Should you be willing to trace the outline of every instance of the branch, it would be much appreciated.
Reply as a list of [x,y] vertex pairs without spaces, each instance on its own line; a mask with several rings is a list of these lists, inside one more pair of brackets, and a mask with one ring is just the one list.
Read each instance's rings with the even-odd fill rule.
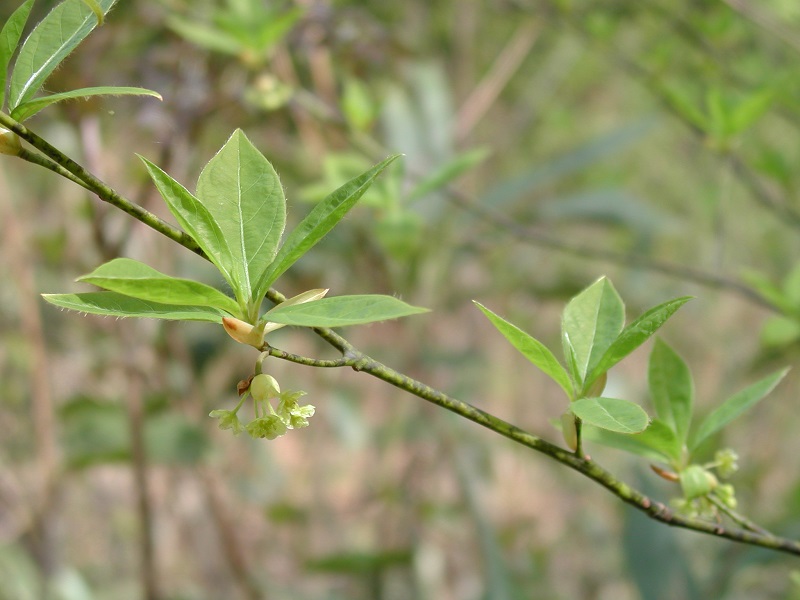
[[[679,515],[662,503],[654,501],[642,493],[624,483],[589,458],[582,458],[485,411],[450,396],[393,369],[359,351],[344,338],[327,329],[319,329],[337,348],[343,351],[343,359],[339,361],[320,360],[296,355],[268,346],[263,349],[272,356],[300,364],[320,367],[347,366],[358,372],[363,372],[476,423],[515,442],[539,452],[580,473],[606,488],[623,501],[642,511],[650,517],[668,525],[692,530],[739,542],[771,549],[800,556],[800,542],[775,536],[740,515],[736,514],[736,520],[743,528],[728,528],[716,523]],[[271,290],[270,299],[278,300],[282,296]]]
[[[161,218],[117,193],[109,186],[80,165],[5,113],[0,112],[0,124],[11,131],[30,144],[55,163],[60,169],[45,165],[49,169],[70,179],[97,195],[100,199],[111,204],[129,214],[139,221],[192,251],[202,255],[200,248],[189,235],[172,226]],[[71,174],[72,176],[63,175],[61,169]],[[31,160],[30,155],[25,160]]]
[[[313,328],[315,333],[343,355],[340,360],[320,360],[296,355],[265,345],[263,351],[282,359],[300,364],[324,367],[349,367],[368,374],[452,412],[524,446],[546,455],[601,485],[623,501],[642,511],[652,518],[663,523],[747,544],[771,549],[800,556],[800,542],[744,529],[730,528],[698,519],[678,515],[662,503],[657,502],[619,480],[596,463],[587,458],[578,456],[474,406],[451,397],[423,383],[392,369],[360,351],[343,337],[328,328]],[[13,131],[55,162],[86,183],[98,197],[120,208],[138,220],[201,256],[202,252],[189,236],[121,196],[104,183],[35,134],[3,113],[0,113],[0,124]],[[275,303],[284,302],[285,296],[271,288],[265,296]]]

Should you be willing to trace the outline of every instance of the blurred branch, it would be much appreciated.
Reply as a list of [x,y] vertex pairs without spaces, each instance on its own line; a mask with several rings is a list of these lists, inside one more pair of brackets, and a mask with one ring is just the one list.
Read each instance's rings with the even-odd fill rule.
[[530,51],[537,40],[542,27],[540,23],[532,20],[526,23],[522,23],[508,43],[495,60],[485,77],[465,100],[457,114],[456,121],[456,139],[463,140],[467,137],[477,123],[481,120]]
[[[152,509],[149,493],[148,465],[144,437],[144,422],[143,377],[136,367],[135,361],[130,360],[123,369],[126,380],[126,405],[130,430],[131,450],[131,457],[135,484],[136,502],[139,520],[139,566],[143,593],[142,597],[146,600],[159,600],[158,583],[156,568],[156,560],[153,535],[154,527]],[[128,328],[119,328],[128,347],[136,347],[134,331]]]
[[11,198],[15,195],[9,190],[3,170],[0,174],[0,187],[6,193],[0,193],[0,217],[3,254],[19,293],[19,327],[30,356],[27,392],[29,397],[37,460],[36,485],[38,502],[32,503],[30,525],[33,541],[33,548],[42,576],[42,597],[48,597],[50,581],[58,568],[55,543],[58,512],[55,505],[59,494],[60,482],[58,466],[60,461],[57,443],[56,418],[49,378],[53,375],[48,354],[46,337],[36,290],[34,262],[28,254],[28,241],[31,237],[22,220],[18,219]]
[[[739,180],[750,192],[754,200],[772,213],[781,220],[800,229],[800,213],[777,197],[749,167],[742,157],[730,148],[722,157],[728,161]],[[610,43],[607,51],[612,59],[621,69],[640,82],[658,101],[667,112],[675,117],[682,123],[701,141],[705,140],[707,133],[690,121],[676,109],[660,85],[657,76],[627,57]],[[560,18],[586,42],[592,44],[594,41],[577,19],[568,15],[563,11],[559,11]]]
[[800,38],[789,28],[785,26],[778,20],[772,16],[762,11],[756,3],[745,0],[722,0],[725,4],[748,20],[754,23],[763,29],[772,36],[776,37],[785,43],[795,51],[800,52]]
[[728,290],[756,304],[782,314],[782,310],[748,286],[736,280],[711,272],[657,260],[637,254],[628,254],[591,246],[575,243],[544,231],[521,225],[512,218],[481,205],[468,196],[449,186],[447,193],[450,201],[469,213],[507,232],[523,242],[559,251],[588,259],[606,261],[629,267],[635,267],[696,283],[711,288]]
[[[343,361],[318,361],[265,346],[264,350],[274,356],[302,364],[312,365],[316,362],[321,366],[346,366],[374,377],[456,414],[509,439],[543,454],[580,473],[604,487],[617,497],[660,522],[735,541],[800,556],[800,542],[784,538],[737,528],[727,528],[718,524],[677,515],[665,505],[655,501],[619,480],[588,457],[576,455],[472,405],[454,398],[383,364],[360,351],[341,336],[329,328],[314,328],[313,332],[342,353]],[[0,123],[15,132],[39,150],[91,186],[103,200],[114,199],[113,203],[144,223],[201,256],[202,252],[187,235],[163,221],[150,218],[148,213],[121,196],[52,146],[6,115],[0,112]],[[271,288],[265,296],[274,303],[284,302],[285,297]]]

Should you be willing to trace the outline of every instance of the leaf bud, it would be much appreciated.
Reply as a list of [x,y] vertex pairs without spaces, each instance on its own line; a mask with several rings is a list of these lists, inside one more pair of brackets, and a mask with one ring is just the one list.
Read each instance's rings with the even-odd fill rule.
[[4,154],[8,155],[17,156],[20,154],[22,148],[20,139],[17,134],[9,130],[0,127],[0,154]]

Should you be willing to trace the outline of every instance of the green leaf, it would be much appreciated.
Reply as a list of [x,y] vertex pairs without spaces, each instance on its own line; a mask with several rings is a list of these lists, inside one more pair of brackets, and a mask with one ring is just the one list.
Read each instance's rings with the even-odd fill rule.
[[730,125],[732,129],[732,133],[737,134],[743,132],[756,122],[770,107],[775,97],[774,90],[768,89],[752,94],[734,108],[730,117]]
[[593,368],[618,336],[624,325],[624,304],[608,278],[602,277],[575,297],[567,304],[562,317],[562,336],[573,350],[578,378],[576,382],[579,388],[585,388],[586,376]]
[[177,17],[172,17],[166,20],[167,26],[180,36],[195,44],[208,49],[230,55],[239,55],[242,51],[244,47],[242,42],[232,35],[209,26],[200,24]]
[[275,257],[286,222],[286,202],[278,176],[272,166],[247,138],[242,131],[237,129],[216,155],[210,160],[201,173],[197,187],[197,197],[217,222],[228,245],[233,260],[232,273],[235,283],[234,288],[242,293],[236,297],[246,298],[253,305],[260,305],[263,295],[257,296],[262,278]]
[[[13,111],[20,105],[32,99],[48,77],[71,52],[97,25],[97,17],[89,7],[81,0],[66,0],[57,6],[38,24],[27,38],[18,56],[12,73],[9,98],[9,109]],[[100,5],[104,13],[108,12],[117,0],[100,0]]]
[[11,113],[11,117],[21,122],[50,105],[62,101],[101,95],[116,96],[127,95],[148,96],[162,99],[161,95],[154,91],[136,87],[102,86],[98,87],[84,88],[37,98],[18,105]]
[[6,87],[9,63],[19,43],[23,31],[30,13],[34,0],[27,0],[15,10],[0,30],[0,110],[4,106],[5,99]]
[[347,213],[363,195],[372,184],[376,177],[390,164],[400,156],[394,155],[389,157],[369,170],[348,182],[329,195],[312,210],[290,233],[271,264],[258,283],[254,299],[262,298],[268,290],[270,285],[303,255],[326,235]]
[[87,282],[107,290],[142,300],[171,305],[204,306],[216,308],[241,318],[241,312],[237,303],[232,299],[213,287],[191,280],[170,277],[141,262],[125,258],[117,258],[98,267],[95,271],[78,279],[78,281]]
[[582,436],[587,440],[634,454],[650,460],[666,462],[680,461],[680,445],[671,428],[660,420],[654,419],[643,432],[636,434],[624,434],[602,429],[585,424],[582,429]]
[[143,157],[138,157],[144,162],[149,174],[173,215],[181,226],[198,244],[212,263],[217,267],[236,295],[241,305],[245,305],[248,299],[240,297],[233,274],[233,257],[222,232],[214,217],[203,204],[179,183],[157,166]]
[[540,342],[511,323],[505,320],[477,302],[473,301],[501,334],[524,356],[563,388],[568,397],[572,398],[573,388],[569,375],[550,350]]
[[648,339],[682,306],[693,297],[687,296],[668,301],[650,309],[625,328],[611,345],[586,379],[586,386],[590,385],[593,381],[631,353]]
[[650,356],[648,375],[650,393],[656,409],[656,413],[664,423],[668,424],[673,430],[682,444],[686,442],[693,411],[694,389],[692,377],[688,367],[681,357],[669,346],[664,342],[657,338]]
[[462,153],[457,156],[440,167],[417,183],[408,195],[406,201],[412,202],[432,192],[440,189],[459,177],[463,173],[485,160],[489,153],[487,149],[483,148],[479,148],[466,152]]
[[353,295],[325,298],[311,302],[286,306],[280,304],[266,313],[263,318],[269,321],[289,325],[312,327],[337,327],[383,321],[428,312],[428,309],[411,306],[392,296],[376,295]]
[[694,450],[704,441],[763,398],[773,390],[790,369],[786,368],[762,379],[732,396],[705,418],[691,438],[690,449]]
[[227,315],[221,311],[208,307],[170,305],[147,301],[134,298],[113,292],[92,292],[76,294],[41,294],[45,301],[60,307],[91,314],[122,317],[154,318],[172,320],[191,320],[221,323],[222,317]]
[[570,410],[585,423],[600,428],[620,433],[632,434],[639,433],[645,430],[649,422],[649,418],[646,412],[635,403],[625,400],[613,398],[601,397],[597,398],[583,398],[570,403]]

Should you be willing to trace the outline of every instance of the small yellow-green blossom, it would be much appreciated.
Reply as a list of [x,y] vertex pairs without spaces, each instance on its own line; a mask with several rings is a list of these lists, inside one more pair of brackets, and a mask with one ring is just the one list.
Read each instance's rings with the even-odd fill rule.
[[230,410],[218,409],[210,412],[208,416],[219,419],[218,426],[221,430],[227,430],[229,429],[233,431],[234,435],[238,435],[245,430],[236,413],[236,411]]
[[286,422],[288,427],[293,429],[297,429],[309,426],[308,419],[315,414],[315,407],[312,405],[306,405],[300,406],[298,402],[299,398],[306,394],[302,391],[294,391],[285,393],[280,395],[280,401],[276,412]]
[[715,452],[714,464],[716,462],[716,470],[721,478],[726,479],[732,476],[738,469],[738,454],[732,449],[729,448]]
[[254,438],[264,438],[270,440],[274,439],[285,434],[287,430],[287,426],[281,418],[277,415],[268,415],[268,416],[257,418],[250,422],[246,427],[248,434]]

